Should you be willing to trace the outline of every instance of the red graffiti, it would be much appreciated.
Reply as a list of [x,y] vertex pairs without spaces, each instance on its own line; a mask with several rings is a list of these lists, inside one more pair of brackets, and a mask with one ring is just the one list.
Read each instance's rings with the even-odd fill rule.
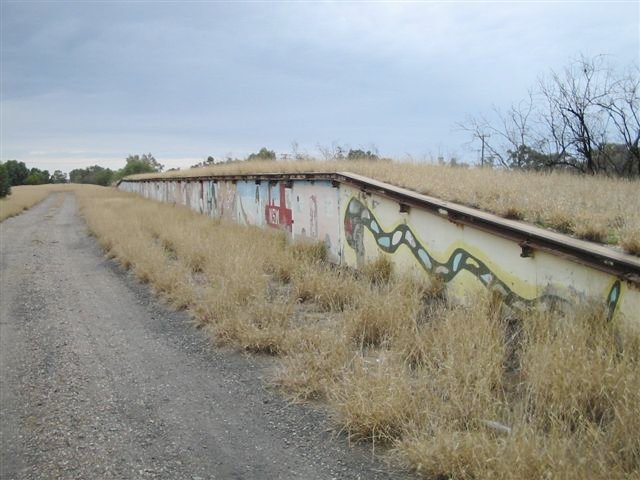
[[292,217],[292,210],[286,206],[286,188],[284,183],[281,181],[278,185],[279,189],[279,195],[277,195],[279,201],[276,205],[276,200],[272,194],[272,187],[270,186],[268,190],[268,201],[265,210],[265,219],[267,224],[273,227],[285,230],[291,233],[293,224]]

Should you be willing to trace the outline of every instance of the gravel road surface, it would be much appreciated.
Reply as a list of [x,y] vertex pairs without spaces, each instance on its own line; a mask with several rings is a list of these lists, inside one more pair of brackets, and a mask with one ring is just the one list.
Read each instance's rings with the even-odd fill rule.
[[213,348],[203,334],[192,327],[186,314],[173,312],[157,302],[152,295],[112,261],[106,259],[87,232],[72,194],[58,194],[19,216],[0,223],[0,475],[2,479],[135,479],[344,479],[407,478],[373,457],[368,446],[349,447],[343,436],[336,436],[323,412],[314,407],[290,405],[264,382],[273,363],[269,358],[250,357],[229,350]]

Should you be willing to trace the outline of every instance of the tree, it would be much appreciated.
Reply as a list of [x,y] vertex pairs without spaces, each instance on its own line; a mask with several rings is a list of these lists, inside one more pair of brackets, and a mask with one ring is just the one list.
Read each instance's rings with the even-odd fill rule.
[[553,155],[543,153],[525,144],[521,144],[514,150],[508,150],[508,163],[510,167],[514,168],[534,170],[538,170],[546,168],[554,163],[555,160]]
[[291,143],[291,156],[294,160],[299,161],[301,161],[310,160],[310,156],[304,151],[301,151],[300,148],[299,143],[295,140],[294,139]]
[[11,193],[11,185],[6,164],[0,162],[0,198],[5,197]]
[[5,164],[5,166],[11,187],[12,186],[24,185],[26,180],[29,175],[29,170],[26,166],[24,162],[19,162],[15,160],[8,160]]
[[30,170],[29,174],[25,180],[24,184],[29,185],[38,185],[50,183],[50,175],[48,170],[40,170],[34,167]]
[[155,159],[151,153],[140,155],[129,155],[126,160],[126,165],[117,173],[118,179],[129,175],[144,173],[151,173],[160,172],[163,170],[164,166]]
[[50,179],[50,182],[55,184],[66,183],[67,181],[67,174],[59,170],[55,170],[53,174]]
[[350,149],[348,153],[346,158],[349,160],[378,160],[379,156],[375,153],[369,150],[365,151],[361,149]]
[[619,164],[619,173],[629,175],[640,175],[640,67],[634,66],[622,78],[614,83],[611,90],[611,94],[600,103],[601,107],[606,110],[619,135],[620,139],[626,150],[624,157]]
[[259,150],[259,153],[253,153],[248,156],[246,160],[248,161],[263,160],[269,161],[272,160],[276,160],[276,153],[272,150],[268,150],[265,146]]
[[602,154],[603,147],[607,142],[607,112],[600,106],[611,94],[612,72],[602,65],[602,56],[591,60],[582,57],[564,69],[562,73],[552,72],[550,78],[540,80],[540,91],[547,110],[543,117],[549,128],[550,136],[558,151],[565,152],[580,161],[575,166],[582,171],[593,174],[606,169],[606,159]]
[[208,156],[207,159],[197,163],[191,166],[190,168],[199,168],[214,165],[215,163],[215,158],[212,156]]
[[334,141],[330,146],[325,146],[318,143],[317,148],[324,160],[328,161],[333,160],[345,160],[345,153],[346,148]]
[[567,168],[584,173],[611,173],[630,176],[640,174],[640,80],[637,67],[633,72],[621,76],[614,68],[604,62],[604,56],[591,58],[582,57],[570,64],[559,73],[553,71],[548,75],[540,78],[536,90],[529,94],[529,99],[513,106],[504,114],[495,108],[491,120],[483,116],[469,118],[460,126],[482,142],[482,147],[501,167],[530,169],[553,168]]
[[532,115],[534,111],[534,95],[530,93],[528,99],[510,107],[505,113],[494,107],[493,112],[494,122],[490,121],[484,116],[468,118],[466,122],[461,125],[462,129],[471,133],[473,141],[480,140],[481,144],[481,157],[483,165],[496,166],[507,168],[531,168],[535,166],[530,162],[528,153],[540,148],[540,143],[532,124]]
[[115,179],[116,173],[110,169],[95,166],[99,169],[93,171],[90,177],[92,183],[103,186],[107,186],[111,184]]
[[110,185],[115,178],[115,174],[112,170],[96,165],[83,169],[74,169],[69,173],[70,183],[92,184],[106,186]]

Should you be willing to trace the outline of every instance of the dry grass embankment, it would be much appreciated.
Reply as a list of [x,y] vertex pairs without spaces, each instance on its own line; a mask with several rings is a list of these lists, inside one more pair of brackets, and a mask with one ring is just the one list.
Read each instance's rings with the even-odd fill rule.
[[323,248],[313,244],[289,244],[281,233],[216,222],[182,208],[157,203],[109,189],[78,192],[82,211],[102,247],[174,306],[188,309],[197,325],[207,330],[215,341],[248,351],[280,356],[275,382],[294,400],[320,399],[329,403],[339,428],[352,438],[373,441],[376,448],[384,444],[395,458],[426,478],[538,478],[595,479],[628,478],[640,475],[640,341],[616,324],[604,322],[602,305],[585,305],[573,312],[514,315],[492,298],[479,297],[472,308],[448,304],[440,283],[429,278],[397,275],[384,257],[361,273],[335,268],[325,263]]
[[[588,240],[620,246],[630,253],[640,256],[640,181],[598,176],[580,176],[562,172],[545,173],[469,168],[458,168],[414,162],[370,161],[254,161],[218,165],[197,169],[168,172],[162,176],[183,176],[289,172],[318,172],[347,171],[370,177],[425,194],[491,212],[504,217],[520,220]],[[150,175],[142,175],[131,178],[144,178]]]
[[50,194],[58,192],[71,191],[81,187],[77,185],[61,184],[44,184],[46,185],[23,186],[15,186],[11,188],[11,195],[0,199],[0,221],[19,214],[47,198]]

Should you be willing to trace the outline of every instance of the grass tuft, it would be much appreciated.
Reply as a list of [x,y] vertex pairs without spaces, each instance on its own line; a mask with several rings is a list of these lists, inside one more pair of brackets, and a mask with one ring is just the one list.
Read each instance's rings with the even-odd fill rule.
[[635,255],[640,256],[640,226],[636,227],[625,227],[621,233],[620,244],[627,252]]
[[275,378],[275,383],[279,386],[295,401],[326,399],[341,376],[349,358],[353,355],[348,342],[338,323],[332,323],[321,325],[306,325],[297,329],[290,331],[287,337],[285,348],[287,355],[283,358]]
[[377,356],[357,356],[351,362],[346,372],[332,388],[330,402],[335,412],[335,420],[352,440],[368,440],[389,445],[401,435],[405,425],[420,414],[420,401],[414,393],[405,365],[391,354],[382,354]]
[[331,267],[317,264],[304,266],[294,273],[293,280],[293,289],[296,300],[300,302],[312,302],[325,311],[332,312],[340,312],[355,304],[358,298],[362,293],[362,286],[356,281],[354,273],[347,269]]
[[277,354],[282,351],[287,333],[293,314],[293,304],[289,302],[277,303],[271,303],[263,299],[257,299],[244,307],[236,316],[226,316],[215,322],[213,329],[215,337],[222,343],[234,345],[241,349],[256,353]]
[[365,264],[362,270],[363,275],[374,285],[384,285],[389,283],[393,274],[393,264],[387,255],[382,254],[374,260]]

